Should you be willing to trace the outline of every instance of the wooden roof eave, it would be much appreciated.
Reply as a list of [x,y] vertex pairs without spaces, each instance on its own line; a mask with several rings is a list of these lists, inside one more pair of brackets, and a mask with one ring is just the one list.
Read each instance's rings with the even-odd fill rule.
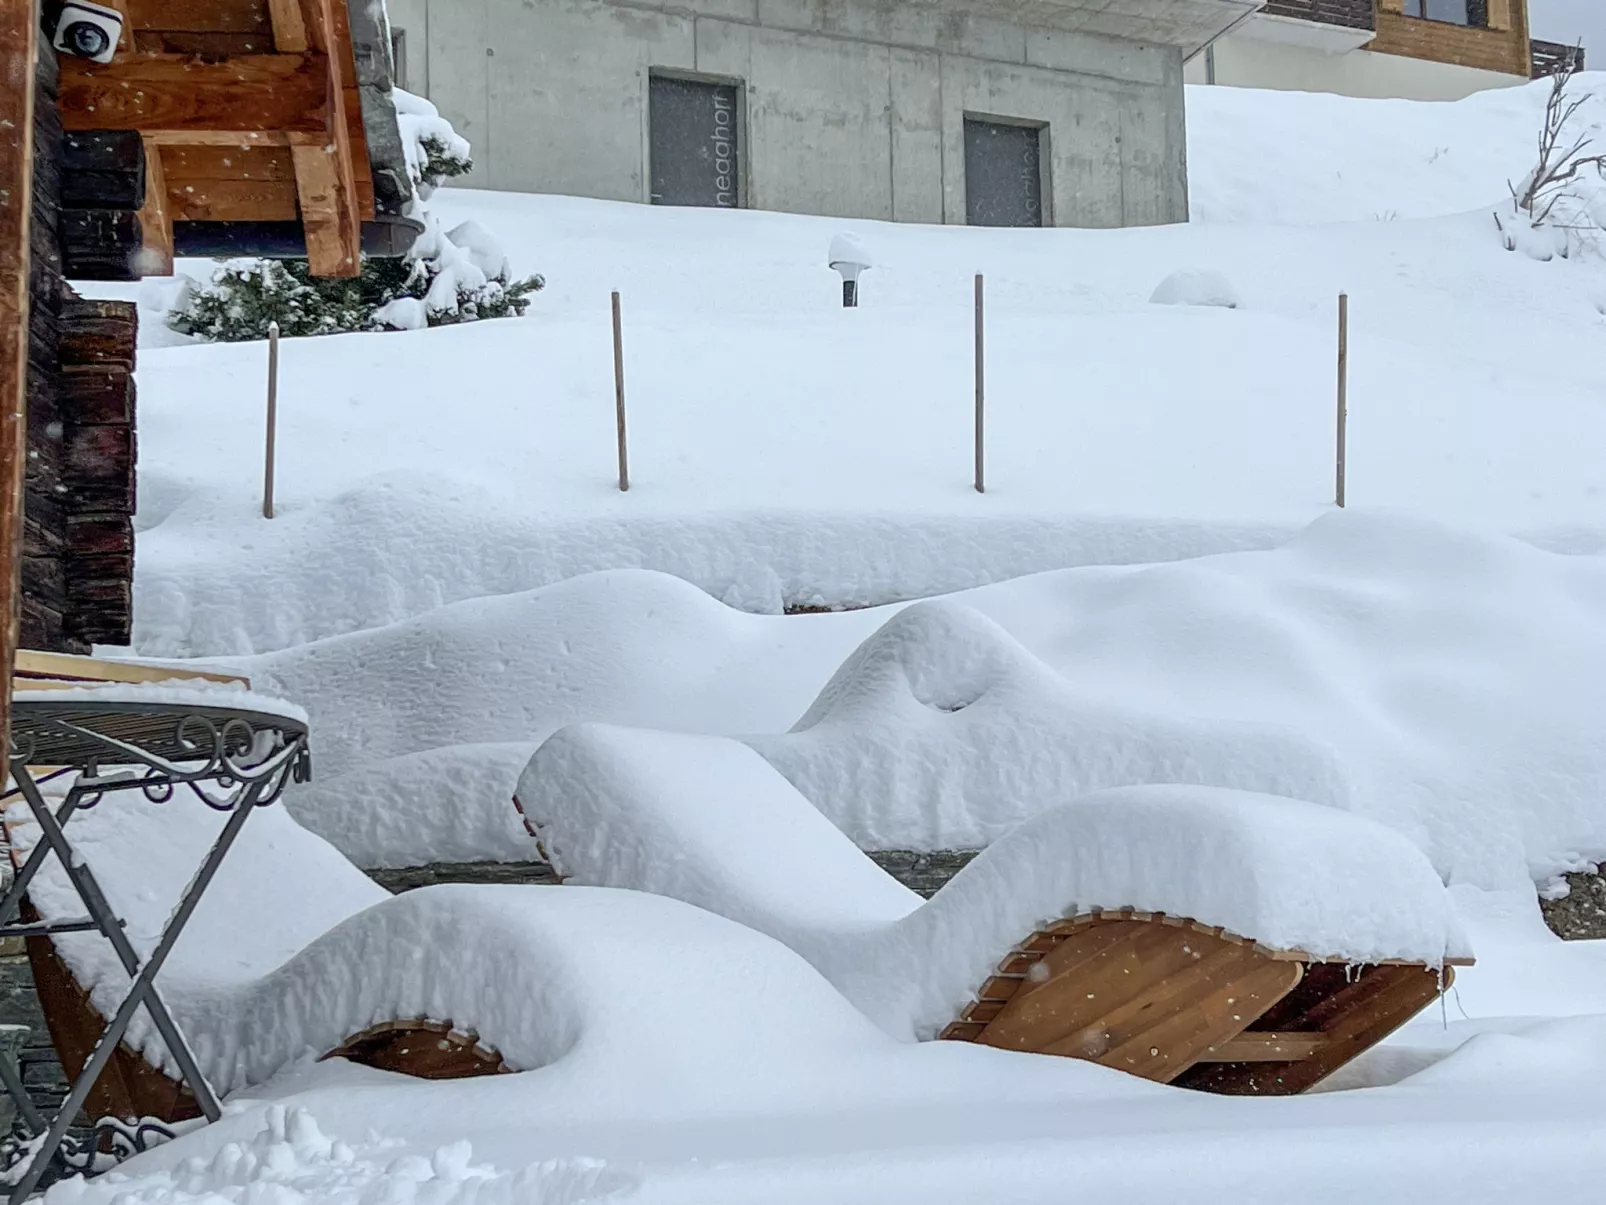
[[62,121],[69,131],[138,132],[145,146],[144,204],[139,214],[149,272],[176,254],[307,256],[315,275],[355,276],[362,254],[404,254],[419,226],[404,216],[412,194],[390,89],[389,51],[383,11],[364,0],[114,0],[126,13],[128,34],[111,64],[62,58]]

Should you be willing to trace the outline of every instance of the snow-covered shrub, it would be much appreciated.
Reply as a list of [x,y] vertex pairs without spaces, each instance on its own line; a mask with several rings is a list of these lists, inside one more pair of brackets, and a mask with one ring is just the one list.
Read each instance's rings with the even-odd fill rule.
[[1606,226],[1606,154],[1590,153],[1596,139],[1577,128],[1580,111],[1597,98],[1593,94],[1569,88],[1580,71],[1581,54],[1571,56],[1564,67],[1552,77],[1543,123],[1539,132],[1537,163],[1521,181],[1510,185],[1511,202],[1493,214],[1505,248],[1542,261],[1568,257],[1577,245],[1595,243]]
[[529,294],[545,286],[539,275],[514,280],[509,260],[493,236],[475,221],[446,230],[427,202],[440,182],[471,170],[470,147],[428,101],[397,90],[393,92],[407,165],[417,195],[407,214],[425,226],[405,258],[363,258],[360,275],[350,279],[313,277],[305,260],[234,259],[222,262],[208,283],[191,282],[167,317],[172,330],[211,341],[244,341],[264,338],[273,321],[287,337],[387,329],[412,329],[524,314]]
[[1242,307],[1242,299],[1233,285],[1221,272],[1210,270],[1181,270],[1171,274],[1157,287],[1150,299],[1151,303],[1158,304],[1218,307],[1236,309]]

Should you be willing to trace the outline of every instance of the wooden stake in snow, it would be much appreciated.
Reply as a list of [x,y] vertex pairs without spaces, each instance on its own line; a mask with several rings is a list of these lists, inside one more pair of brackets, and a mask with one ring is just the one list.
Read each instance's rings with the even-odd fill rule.
[[1338,372],[1336,450],[1336,505],[1342,509],[1346,505],[1347,437],[1348,312],[1348,295],[1341,292],[1339,299]]
[[976,274],[974,281],[974,317],[975,415],[975,464],[974,487],[977,493],[985,493],[984,460],[984,403],[985,399],[984,370],[984,283],[982,274]]
[[268,367],[264,489],[263,494],[263,517],[269,519],[274,518],[274,501],[278,368],[280,328],[276,321],[270,323],[268,329]]
[[616,401],[616,414],[619,490],[628,493],[629,485],[625,399],[624,368],[620,293],[614,290],[611,296],[614,368]]

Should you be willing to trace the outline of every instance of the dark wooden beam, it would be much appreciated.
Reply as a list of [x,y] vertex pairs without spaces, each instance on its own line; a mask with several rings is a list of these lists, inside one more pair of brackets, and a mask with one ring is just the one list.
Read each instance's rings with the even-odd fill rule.
[[[314,47],[323,52],[328,71],[327,140],[323,145],[292,146],[291,151],[311,274],[316,276],[349,278],[359,275],[362,227],[344,85],[337,55],[345,44],[336,35],[333,0],[314,0],[301,34]],[[277,0],[281,8],[300,10],[301,0]],[[279,17],[275,15],[276,37]]]
[[138,213],[126,210],[63,210],[61,216],[61,242],[65,274],[70,280],[131,281],[140,279],[139,256],[144,240]]
[[140,135],[133,131],[78,131],[66,136],[63,143],[61,161],[61,204],[67,208],[140,210],[146,201],[146,157]]
[[15,662],[20,616],[20,578],[26,454],[26,387],[29,335],[33,136],[39,20],[35,0],[0,0],[0,662],[7,672],[0,688],[0,737],[9,734],[11,669]]
[[60,102],[67,130],[137,130],[143,133],[206,134],[270,131],[285,134],[324,135],[328,128],[330,100],[330,63],[322,54],[259,54],[212,61],[185,55],[132,51],[105,65],[74,57],[61,62]]

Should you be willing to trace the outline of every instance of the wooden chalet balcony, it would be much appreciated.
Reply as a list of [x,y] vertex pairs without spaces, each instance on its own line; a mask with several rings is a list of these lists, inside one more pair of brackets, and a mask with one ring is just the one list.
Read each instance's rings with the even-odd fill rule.
[[1374,0],[1269,0],[1261,11],[1265,14],[1360,30],[1376,30]]
[[1575,57],[1578,71],[1585,69],[1585,52],[1581,46],[1538,40],[1532,40],[1531,45],[1531,78],[1536,79],[1546,78],[1568,69]]

